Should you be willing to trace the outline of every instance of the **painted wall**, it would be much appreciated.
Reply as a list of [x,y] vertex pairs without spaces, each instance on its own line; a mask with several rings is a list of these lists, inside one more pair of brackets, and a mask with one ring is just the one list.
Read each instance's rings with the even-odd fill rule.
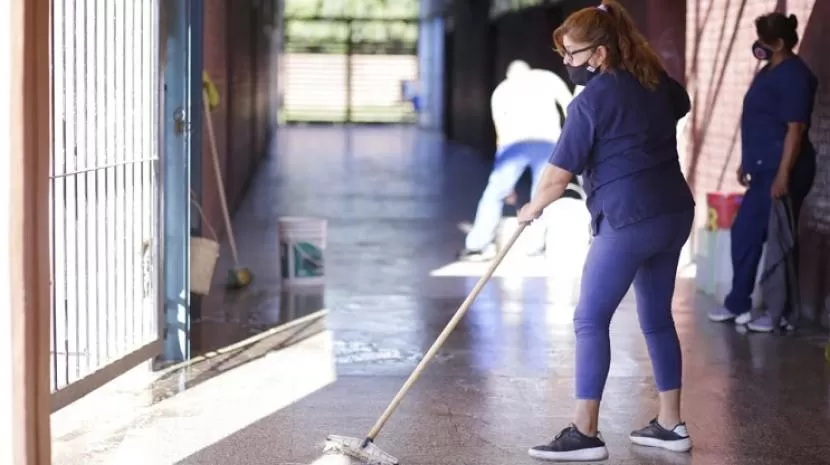
[[418,49],[418,59],[419,89],[422,107],[419,116],[419,125],[424,128],[442,130],[444,119],[444,52],[445,48],[444,19],[439,16],[428,18],[422,18],[419,28]]
[[422,105],[418,120],[419,126],[426,129],[443,130],[446,118],[445,109],[445,90],[446,84],[445,60],[446,42],[444,13],[449,4],[449,0],[420,0],[418,48],[418,75]]
[[452,20],[446,23],[451,35],[445,60],[449,81],[447,88],[446,109],[448,113],[446,123],[446,134],[452,140],[473,148],[483,153],[491,152],[495,142],[495,134],[491,122],[489,105],[491,90],[490,86],[492,70],[492,38],[489,16],[489,0],[452,2],[450,11]]
[[[275,93],[273,73],[277,42],[274,35],[278,33],[276,26],[277,0],[238,0],[231,3],[224,0],[204,0],[204,67],[209,73],[221,96],[220,106],[213,111],[211,116],[214,127],[223,177],[231,210],[240,204],[259,162],[267,152],[267,145],[275,127],[272,123],[274,117],[269,102],[273,102]],[[203,159],[202,164],[203,206],[210,223],[221,237],[224,232],[207,132],[203,130]]]

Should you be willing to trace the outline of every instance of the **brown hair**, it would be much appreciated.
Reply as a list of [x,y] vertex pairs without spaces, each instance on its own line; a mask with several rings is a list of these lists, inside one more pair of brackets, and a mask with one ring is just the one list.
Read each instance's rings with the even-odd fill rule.
[[650,46],[645,38],[635,25],[628,12],[616,0],[602,0],[602,7],[587,7],[573,13],[553,32],[553,39],[557,52],[564,56],[566,52],[563,45],[563,38],[566,34],[575,41],[587,43],[597,46],[604,45],[608,51],[608,58],[602,67],[602,71],[612,71],[616,69],[623,69],[632,73],[645,88],[654,89],[658,86],[664,67],[659,57]]

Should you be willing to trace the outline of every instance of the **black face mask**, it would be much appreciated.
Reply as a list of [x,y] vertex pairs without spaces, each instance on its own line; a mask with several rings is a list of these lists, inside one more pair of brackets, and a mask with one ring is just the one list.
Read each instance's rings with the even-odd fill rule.
[[756,59],[763,61],[767,61],[771,59],[773,55],[773,50],[763,44],[759,41],[755,41],[752,46],[752,52]]
[[569,77],[573,84],[582,86],[586,85],[589,81],[599,73],[599,70],[591,66],[586,62],[585,64],[578,66],[574,66],[566,65],[567,70]]

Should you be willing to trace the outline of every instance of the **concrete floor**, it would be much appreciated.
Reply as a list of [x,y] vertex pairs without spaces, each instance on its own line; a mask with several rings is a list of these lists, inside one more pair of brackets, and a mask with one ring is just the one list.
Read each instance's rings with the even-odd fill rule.
[[[277,156],[267,162],[237,220],[243,257],[257,272],[257,285],[232,305],[218,305],[224,316],[208,313],[206,320],[283,322],[306,315],[288,336],[254,330],[241,323],[237,338],[259,331],[260,338],[189,369],[172,373],[145,391],[121,395],[135,402],[128,413],[101,406],[82,433],[56,435],[55,464],[319,465],[349,463],[336,457],[320,457],[320,445],[328,433],[363,437],[476,281],[483,267],[449,266],[464,239],[457,224],[471,220],[488,168],[469,153],[447,146],[436,136],[404,128],[292,128],[281,132]],[[546,441],[570,421],[574,338],[571,322],[579,263],[554,257],[536,262],[512,253],[499,277],[488,285],[457,330],[379,436],[377,444],[408,465],[513,465],[536,463],[525,455],[527,447]],[[743,335],[730,326],[707,323],[703,312],[715,303],[695,294],[691,280],[680,279],[674,309],[685,356],[684,414],[696,446],[690,455],[640,449],[627,444],[627,433],[655,416],[657,404],[650,366],[630,296],[619,309],[612,327],[613,362],[602,411],[601,430],[610,447],[610,464],[710,464],[715,465],[830,464],[830,387],[820,345],[806,336]],[[329,218],[325,312],[315,313],[314,299],[281,295],[277,289],[275,223],[277,215],[315,215]],[[279,351],[293,336],[303,340]]]

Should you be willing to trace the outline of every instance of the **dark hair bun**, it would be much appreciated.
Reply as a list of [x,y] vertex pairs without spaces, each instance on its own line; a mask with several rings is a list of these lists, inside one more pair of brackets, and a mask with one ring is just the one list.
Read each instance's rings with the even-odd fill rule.
[[787,18],[789,24],[792,28],[793,30],[797,30],[798,24],[798,20],[796,15],[794,14],[790,14]]

